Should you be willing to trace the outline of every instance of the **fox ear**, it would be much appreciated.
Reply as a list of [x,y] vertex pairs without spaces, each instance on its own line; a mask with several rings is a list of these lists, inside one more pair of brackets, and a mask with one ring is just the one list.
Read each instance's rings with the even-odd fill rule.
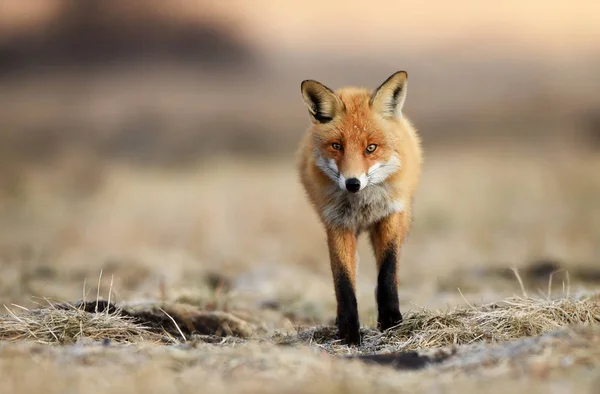
[[385,117],[395,117],[400,118],[402,115],[402,109],[406,97],[407,79],[407,71],[399,71],[393,74],[372,93],[369,103],[374,110],[379,112]]
[[327,123],[331,121],[343,110],[344,106],[340,99],[331,89],[316,81],[312,80],[306,80],[301,83],[301,90],[303,99],[314,122],[319,123]]

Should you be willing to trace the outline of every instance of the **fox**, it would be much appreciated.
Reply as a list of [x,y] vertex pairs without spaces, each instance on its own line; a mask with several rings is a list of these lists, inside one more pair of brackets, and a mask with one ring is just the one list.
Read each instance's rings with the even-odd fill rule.
[[317,81],[308,79],[301,82],[302,99],[308,110],[310,123],[299,143],[297,162],[299,179],[310,203],[318,215],[325,230],[337,307],[336,322],[338,338],[349,345],[361,345],[359,314],[356,296],[356,279],[358,263],[357,240],[362,233],[367,233],[375,258],[378,271],[375,295],[377,306],[377,328],[382,332],[402,323],[398,292],[398,265],[400,252],[411,226],[414,195],[418,187],[423,159],[421,140],[416,129],[403,112],[407,91],[407,71],[397,71],[375,89],[347,85],[335,91]]

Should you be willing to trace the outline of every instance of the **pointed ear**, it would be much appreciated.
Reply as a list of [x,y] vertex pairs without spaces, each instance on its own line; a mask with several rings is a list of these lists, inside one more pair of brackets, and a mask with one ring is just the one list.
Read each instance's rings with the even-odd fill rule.
[[327,123],[333,120],[345,108],[340,98],[330,89],[324,85],[314,80],[306,80],[301,83],[301,90],[303,99],[314,122],[319,123]]
[[402,109],[406,97],[407,79],[407,71],[398,71],[392,75],[372,93],[369,103],[374,110],[380,113],[385,117],[393,117],[400,118],[402,115]]

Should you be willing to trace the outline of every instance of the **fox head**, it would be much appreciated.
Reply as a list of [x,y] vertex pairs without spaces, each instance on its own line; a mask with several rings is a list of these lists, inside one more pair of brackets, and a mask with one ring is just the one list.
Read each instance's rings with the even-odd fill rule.
[[393,74],[374,91],[351,87],[343,88],[335,92],[319,82],[312,80],[304,80],[301,85],[302,96],[312,122],[311,127],[316,165],[342,189],[352,193],[356,193],[371,185],[380,184],[400,169],[400,158],[395,148],[398,144],[402,115],[402,109],[406,96],[407,74],[404,70]]

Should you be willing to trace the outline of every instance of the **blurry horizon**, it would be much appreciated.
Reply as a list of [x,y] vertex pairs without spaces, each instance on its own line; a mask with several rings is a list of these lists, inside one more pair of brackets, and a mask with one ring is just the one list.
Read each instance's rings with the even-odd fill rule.
[[508,161],[525,157],[532,161],[597,153],[600,148],[600,24],[595,23],[600,4],[592,1],[565,2],[549,1],[487,3],[468,1],[423,3],[386,1],[308,1],[295,3],[264,0],[248,1],[191,0],[123,2],[119,0],[5,0],[0,3],[0,162],[5,170],[0,187],[12,190],[34,171],[66,167],[80,170],[86,186],[105,165],[124,162],[147,168],[195,168],[211,158],[225,163],[252,157],[264,162],[293,164],[296,147],[310,121],[300,94],[300,81],[313,78],[334,89],[350,84],[375,88],[396,70],[408,70],[408,93],[404,111],[422,137],[426,163],[459,160],[496,153]]
[[61,151],[74,144],[103,155],[115,153],[119,157],[168,157],[190,160],[223,152],[266,155],[289,155],[309,121],[298,90],[302,79],[316,79],[334,89],[347,85],[377,86],[396,70],[408,70],[410,84],[405,112],[422,133],[426,150],[453,144],[496,147],[498,143],[538,147],[551,145],[593,148],[599,144],[600,68],[600,24],[595,23],[600,7],[596,2],[504,2],[496,5],[470,1],[428,3],[383,1],[375,2],[308,1],[294,4],[274,1],[172,1],[167,4],[154,0],[139,3],[87,0],[6,0],[0,4],[0,100],[0,144],[14,156],[31,150],[37,155]]
[[[590,0],[568,2],[535,0],[526,2],[510,1],[494,4],[488,4],[471,0],[458,0],[451,3],[440,2],[427,4],[394,0],[374,1],[358,0],[349,4],[342,0],[309,0],[296,4],[263,0],[231,0],[227,2],[216,0],[172,0],[167,6],[156,0],[146,0],[137,4],[107,0],[112,17],[132,17],[133,13],[158,16],[183,23],[204,21],[208,19],[221,19],[242,28],[252,44],[268,51],[285,51],[295,53],[329,51],[345,52],[357,47],[375,52],[385,52],[402,41],[404,49],[422,51],[458,47],[483,40],[502,42],[504,51],[532,55],[570,53],[584,55],[590,51],[597,57],[600,31],[596,18],[600,4]],[[32,0],[22,1],[8,0],[2,3],[0,10],[1,31],[6,35],[43,27],[69,6],[69,0]],[[95,3],[88,0],[81,0],[81,3]]]

